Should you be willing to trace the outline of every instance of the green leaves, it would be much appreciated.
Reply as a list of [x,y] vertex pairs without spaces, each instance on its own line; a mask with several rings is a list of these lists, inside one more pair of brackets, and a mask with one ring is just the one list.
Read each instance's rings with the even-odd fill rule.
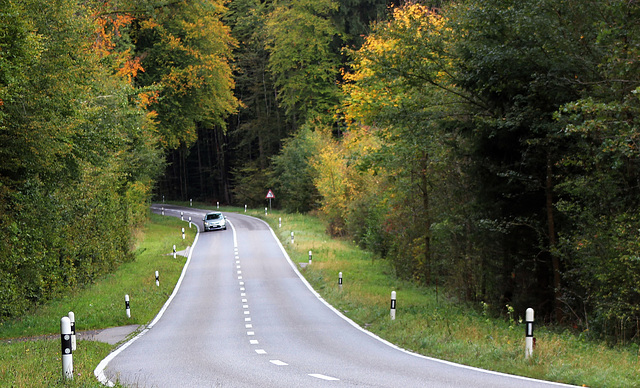
[[290,0],[276,5],[269,17],[266,27],[269,38],[268,49],[270,53],[268,68],[274,76],[275,84],[279,90],[279,101],[289,115],[301,117],[301,122],[318,114],[326,114],[338,103],[338,89],[335,83],[339,73],[339,57],[331,43],[341,35],[332,22],[331,15],[338,9],[338,4],[331,0]]
[[143,58],[142,65],[144,72],[138,73],[135,79],[136,84],[140,86],[158,86],[161,90],[159,98],[151,104],[150,108],[157,112],[158,127],[164,147],[169,150],[176,149],[180,146],[190,147],[197,139],[196,126],[201,124],[206,127],[218,126],[225,127],[224,119],[238,108],[238,102],[232,92],[234,82],[231,76],[231,50],[235,43],[231,36],[228,28],[220,20],[225,9],[220,1],[212,2],[175,2],[165,5],[160,3],[152,14],[144,15],[136,33],[136,52]]
[[90,282],[100,273],[111,270],[130,257],[131,232],[147,213],[146,203],[153,179],[157,176],[161,162],[152,123],[141,105],[136,104],[136,92],[126,79],[115,73],[113,67],[102,60],[94,50],[95,26],[90,5],[66,1],[41,3],[37,1],[4,2],[0,15],[0,46],[0,155],[3,159],[0,175],[0,243],[4,248],[0,256],[0,320],[19,313],[61,293]]

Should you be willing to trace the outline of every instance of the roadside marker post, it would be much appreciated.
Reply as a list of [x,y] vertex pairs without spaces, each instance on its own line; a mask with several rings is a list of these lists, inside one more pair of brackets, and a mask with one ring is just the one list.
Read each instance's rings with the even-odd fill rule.
[[155,271],[155,276],[156,286],[160,287],[159,286],[159,272],[157,271]]
[[182,239],[185,240],[185,228],[182,228]]
[[265,207],[265,216],[268,215],[268,209],[269,208]]
[[75,315],[72,311],[68,313],[69,321],[70,319],[71,337],[71,347],[72,351],[76,351],[76,341],[75,320]]
[[219,206],[219,201],[217,201],[217,209],[219,209],[220,205]]
[[70,320],[68,316],[66,316],[61,318],[60,326],[61,330],[61,348],[62,370],[62,374],[64,378],[69,379],[73,379],[73,358],[71,326]]
[[341,272],[339,272],[338,281],[339,289],[342,290],[343,280],[343,273]]
[[291,235],[291,244],[294,244],[294,233],[292,230]]
[[281,228],[282,222],[282,220],[280,216],[279,218],[279,228]]
[[396,314],[396,291],[392,291],[391,294],[391,303],[390,312],[391,320],[395,320]]
[[189,221],[189,227],[191,230],[192,226],[192,221],[190,215],[188,219]]
[[130,301],[129,296],[127,293],[125,296],[125,306],[127,318],[131,318],[130,307]]
[[181,221],[184,221],[184,214],[181,210],[180,216],[181,214]]
[[190,200],[190,207],[192,207],[192,203],[193,201],[191,198]]
[[535,340],[533,334],[534,330],[533,326],[534,322],[534,310],[531,308],[527,308],[525,316],[525,360],[532,356],[533,352],[533,348]]
[[165,211],[163,206],[162,209],[161,215],[164,216],[165,215]]
[[247,206],[245,203],[244,207],[244,211],[246,214],[247,210]]
[[312,264],[312,252],[313,251],[309,250],[309,264]]
[[173,258],[175,259],[177,258],[176,245],[173,245]]

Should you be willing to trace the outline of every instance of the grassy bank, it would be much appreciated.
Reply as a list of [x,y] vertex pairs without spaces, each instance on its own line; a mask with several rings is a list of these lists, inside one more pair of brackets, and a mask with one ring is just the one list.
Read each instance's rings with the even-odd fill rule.
[[[558,382],[595,387],[640,387],[640,363],[637,345],[614,350],[602,344],[586,341],[570,332],[559,333],[537,326],[535,332],[537,343],[533,357],[528,360],[524,360],[524,311],[513,311],[505,316],[497,319],[488,315],[486,306],[470,306],[445,296],[442,289],[438,296],[433,288],[418,287],[411,283],[400,281],[394,277],[392,268],[383,260],[374,260],[370,254],[359,249],[351,242],[329,239],[325,232],[325,226],[315,218],[304,215],[281,214],[276,211],[265,217],[263,212],[255,211],[255,215],[267,220],[276,232],[294,262],[307,263],[309,250],[313,251],[313,263],[302,270],[303,274],[325,299],[360,325],[403,348],[425,355],[486,369]],[[397,318],[392,322],[389,315],[391,290],[397,291]],[[343,272],[343,287],[338,287],[338,272]],[[292,245],[290,237],[292,230],[296,235]],[[282,227],[278,228],[278,218],[282,218]]]
[[[135,250],[135,261],[122,265],[117,272],[106,275],[91,286],[77,291],[66,297],[55,300],[20,318],[0,324],[0,387],[32,387],[41,386],[54,387],[58,386],[73,387],[101,387],[93,374],[94,367],[113,349],[111,345],[87,341],[79,341],[74,357],[74,382],[66,382],[61,379],[60,343],[59,332],[60,318],[70,311],[74,311],[78,331],[98,329],[133,324],[145,325],[155,316],[172,291],[186,259],[180,256],[174,260],[171,254],[174,243],[180,251],[193,241],[197,229],[186,228],[188,234],[186,240],[182,241],[181,228],[188,225],[176,218],[152,215],[151,220],[140,235]],[[131,301],[131,318],[125,317],[124,294],[129,294]],[[21,340],[26,337],[53,335],[51,339]],[[155,270],[160,273],[160,287],[155,286]]]

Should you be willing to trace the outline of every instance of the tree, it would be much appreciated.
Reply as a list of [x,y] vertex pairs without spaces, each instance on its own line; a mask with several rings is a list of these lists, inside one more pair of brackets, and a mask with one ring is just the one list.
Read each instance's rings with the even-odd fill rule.
[[271,179],[271,185],[278,194],[278,201],[285,210],[291,212],[307,212],[316,208],[319,195],[314,184],[316,174],[311,165],[313,157],[319,152],[323,137],[320,130],[312,131],[308,126],[304,126],[293,136],[285,140],[281,152],[272,158]]
[[332,43],[339,37],[340,33],[333,23],[331,16],[338,8],[338,4],[331,0],[290,0],[276,5],[270,15],[267,23],[268,43],[267,48],[270,54],[268,67],[274,78],[279,100],[287,113],[298,123],[304,123],[306,119],[314,119],[317,114],[325,115],[337,104],[339,90],[335,82],[338,78],[340,61],[337,52],[332,49]]
[[588,18],[587,33],[580,35],[580,42],[589,47],[592,54],[589,63],[592,68],[591,77],[577,76],[574,82],[582,88],[581,98],[564,105],[558,112],[557,118],[563,129],[556,136],[572,144],[558,164],[563,173],[559,177],[559,192],[563,195],[557,206],[569,226],[560,235],[558,250],[569,267],[565,274],[566,287],[565,301],[577,322],[590,333],[612,334],[606,327],[614,328],[615,339],[621,342],[637,333],[636,323],[640,316],[637,306],[640,296],[636,290],[637,278],[640,269],[637,258],[640,224],[637,214],[638,198],[636,194],[640,188],[640,166],[638,156],[639,133],[638,124],[640,81],[638,77],[638,53],[637,44],[640,34],[637,23],[639,8],[636,3],[610,2],[598,4]]
[[[154,112],[162,145],[174,164],[167,171],[167,179],[159,183],[163,191],[175,193],[185,200],[190,186],[186,166],[186,161],[200,131],[225,131],[226,117],[237,110],[238,102],[233,93],[234,83],[230,64],[231,51],[235,44],[228,27],[223,24],[221,19],[226,10],[221,1],[181,1],[170,2],[160,1],[151,1],[140,4],[136,2],[105,3],[106,8],[100,17],[117,20],[123,14],[130,15],[129,24],[120,30],[122,35],[128,36],[124,43],[131,42],[131,47],[125,44],[119,48],[133,52],[133,58],[124,64],[123,71],[129,73],[136,87],[157,89],[157,95],[150,99],[149,109]],[[173,173],[175,173],[177,184],[172,184]],[[223,153],[219,161],[225,161]],[[219,168],[224,171],[224,165]]]
[[3,3],[0,21],[2,53],[0,71],[0,154],[4,160],[0,172],[0,226],[0,240],[5,248],[0,255],[0,319],[12,316],[76,286],[91,282],[100,272],[111,270],[130,257],[132,229],[147,215],[146,202],[161,162],[150,120],[126,76],[118,73],[110,66],[104,66],[103,59],[94,48],[97,26],[93,23],[91,3],[80,5],[71,1],[42,4],[36,1]]
[[[359,155],[361,166],[372,169],[378,177],[383,170],[387,178],[381,178],[382,185],[377,188],[385,199],[388,214],[383,218],[389,243],[375,244],[392,259],[400,276],[415,278],[425,283],[436,282],[439,265],[434,264],[432,226],[439,222],[441,209],[433,205],[446,180],[442,174],[450,160],[451,149],[447,142],[455,143],[455,126],[450,125],[461,96],[456,94],[450,71],[451,61],[446,51],[446,40],[451,37],[445,28],[446,20],[426,6],[411,4],[394,10],[393,17],[389,22],[379,24],[356,55],[353,75],[346,75],[351,83],[344,88],[348,95],[345,114],[352,132],[376,134],[380,145],[364,155]],[[374,219],[380,213],[371,212]],[[379,230],[374,233],[379,236],[384,233]],[[361,234],[371,236],[370,231]]]

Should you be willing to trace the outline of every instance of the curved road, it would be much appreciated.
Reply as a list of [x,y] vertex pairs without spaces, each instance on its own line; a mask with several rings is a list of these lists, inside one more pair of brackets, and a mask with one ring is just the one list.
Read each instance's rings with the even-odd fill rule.
[[[181,285],[161,318],[152,324],[152,328],[125,345],[102,363],[107,364],[104,373],[109,380],[136,387],[462,387],[549,387],[561,385],[479,370],[418,356],[399,349],[362,330],[327,305],[302,279],[268,226],[263,221],[243,215],[227,213],[230,224],[228,230],[200,233],[190,258]],[[166,214],[179,216],[181,210],[199,224],[205,211],[164,205]]]

